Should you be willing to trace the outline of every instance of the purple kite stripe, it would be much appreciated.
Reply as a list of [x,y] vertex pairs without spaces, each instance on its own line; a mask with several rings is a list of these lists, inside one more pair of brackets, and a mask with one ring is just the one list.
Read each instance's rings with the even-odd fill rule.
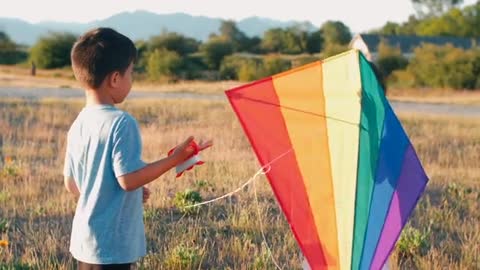
[[411,144],[406,151],[404,163],[392,200],[383,229],[382,234],[380,237],[370,269],[381,269],[391,253],[403,228],[407,222],[420,197],[423,192],[428,181],[428,178]]

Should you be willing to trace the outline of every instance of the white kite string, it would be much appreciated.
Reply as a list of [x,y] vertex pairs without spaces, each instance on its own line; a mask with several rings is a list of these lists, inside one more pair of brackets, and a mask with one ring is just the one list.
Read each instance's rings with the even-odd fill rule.
[[219,197],[210,200],[195,204],[186,206],[189,208],[209,204],[233,195],[238,192],[251,183],[253,183],[254,195],[256,203],[257,209],[257,213],[260,226],[260,231],[265,245],[268,251],[270,257],[273,263],[275,264],[276,268],[282,270],[282,269],[274,258],[271,250],[266,239],[265,233],[264,233],[259,204],[257,194],[256,187],[254,181],[260,175],[264,175],[268,173],[271,169],[271,165],[289,153],[294,149],[292,147],[271,161],[260,168],[251,178],[238,188],[233,191]]
[[260,175],[264,175],[268,173],[271,169],[271,164],[275,163],[278,160],[293,150],[291,147],[290,149],[278,156],[274,159],[260,168],[251,178],[238,188],[233,191],[219,197],[206,201],[186,206],[185,208],[197,207],[198,206],[209,204],[214,202],[225,198],[231,196],[236,193],[240,191],[246,186],[250,184],[253,181]]
[[283,270],[278,264],[276,260],[274,259],[273,254],[269,246],[264,233],[262,220],[260,210],[255,183],[254,181],[253,183],[253,187],[254,193],[257,209],[257,213],[260,226],[260,231],[262,235],[263,241],[264,242],[267,249],[270,257],[272,261],[279,270]]

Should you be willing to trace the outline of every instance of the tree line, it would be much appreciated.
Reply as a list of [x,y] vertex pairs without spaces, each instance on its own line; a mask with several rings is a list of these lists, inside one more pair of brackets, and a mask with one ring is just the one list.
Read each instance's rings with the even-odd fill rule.
[[[174,32],[163,32],[146,40],[135,41],[138,52],[138,59],[135,66],[135,70],[141,80],[162,81],[173,81],[185,79],[228,80],[250,81],[274,74],[345,51],[352,37],[350,29],[340,21],[328,21],[315,31],[308,31],[301,23],[288,28],[273,28],[266,31],[262,37],[250,37],[240,30],[233,21],[223,21],[217,34],[211,34],[207,40],[203,42]],[[467,50],[444,46],[423,45],[415,50],[413,58],[407,60],[397,48],[393,48],[382,42],[378,48],[379,54],[376,64],[388,83],[401,87],[407,87],[480,88],[480,61],[478,48]],[[462,0],[412,0],[418,12],[403,24],[387,23],[374,33],[396,35],[404,34],[423,35],[443,35],[467,37],[480,37],[480,1],[463,9],[456,8]],[[70,65],[69,51],[78,36],[68,33],[50,33],[42,37],[30,48],[16,44],[4,33],[0,33],[0,64],[12,64],[29,61],[33,62],[40,68],[60,68]]]
[[[250,37],[240,30],[233,21],[223,21],[220,26],[218,34],[211,34],[207,41],[202,42],[175,32],[164,32],[147,40],[141,40],[135,41],[138,52],[138,59],[135,68],[140,77],[152,80],[198,79],[212,77],[216,79],[238,79],[238,73],[233,74],[232,69],[238,68],[238,64],[232,66],[231,61],[240,57],[253,61],[259,57],[273,54],[294,56],[306,55],[312,58],[321,52],[331,55],[347,49],[348,43],[352,37],[350,30],[346,25],[337,21],[329,21],[316,31],[309,31],[299,24],[288,28],[273,28],[265,32],[262,38],[258,37]],[[5,33],[1,33],[0,50],[4,54],[10,55],[13,50],[19,57],[0,58],[0,64],[14,64],[27,61],[35,63],[37,67],[47,69],[60,68],[70,65],[69,52],[77,36],[70,33],[51,32],[41,37],[30,49],[13,43]]]

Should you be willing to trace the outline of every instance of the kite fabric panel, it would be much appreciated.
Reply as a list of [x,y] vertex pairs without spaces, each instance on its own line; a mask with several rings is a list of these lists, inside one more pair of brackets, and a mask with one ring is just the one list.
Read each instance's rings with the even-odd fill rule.
[[297,68],[245,85],[226,91],[228,99],[240,122],[261,165],[269,168],[266,175],[297,242],[311,269],[381,269],[390,255],[401,232],[425,188],[428,179],[411,143],[401,124],[384,95],[383,90],[370,64],[358,50],[351,50],[333,57]]

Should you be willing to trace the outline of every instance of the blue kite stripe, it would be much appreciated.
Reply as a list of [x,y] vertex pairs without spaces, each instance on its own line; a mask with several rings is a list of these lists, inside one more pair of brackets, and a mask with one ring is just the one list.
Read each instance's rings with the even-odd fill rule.
[[385,113],[384,127],[381,141],[374,186],[370,207],[369,216],[362,256],[361,260],[360,269],[369,269],[372,260],[377,246],[390,205],[404,161],[406,151],[410,142],[398,119],[395,115],[391,107],[387,101]]

